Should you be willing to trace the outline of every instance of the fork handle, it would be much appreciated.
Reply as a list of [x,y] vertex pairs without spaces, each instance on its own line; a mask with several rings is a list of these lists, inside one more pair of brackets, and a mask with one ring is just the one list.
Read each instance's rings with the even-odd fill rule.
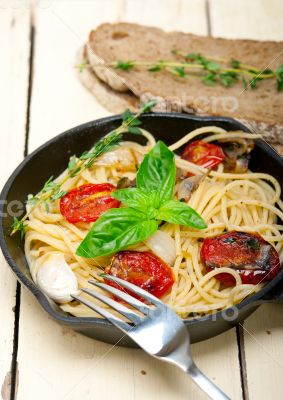
[[192,363],[190,367],[186,371],[197,385],[212,399],[215,400],[231,400],[227,395],[210,380],[204,375],[194,363]]

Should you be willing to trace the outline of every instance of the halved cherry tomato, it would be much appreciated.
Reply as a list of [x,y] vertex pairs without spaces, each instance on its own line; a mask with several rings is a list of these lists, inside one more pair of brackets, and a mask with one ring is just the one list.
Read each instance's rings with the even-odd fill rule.
[[92,222],[97,220],[101,214],[111,208],[117,208],[120,206],[120,202],[112,197],[111,198],[111,193],[116,190],[116,187],[108,183],[101,184],[86,184],[78,187],[71,190],[64,196],[60,199],[60,213],[66,218],[68,222],[74,223],[81,222]]
[[221,163],[225,159],[225,155],[221,147],[211,143],[207,143],[201,140],[197,140],[188,144],[185,148],[181,156],[181,158],[203,167],[207,168],[211,168],[216,166]]
[[[208,238],[204,240],[200,253],[201,259],[208,271],[220,267],[229,267],[234,269],[241,275],[242,283],[253,284],[257,284],[261,282],[272,280],[278,273],[280,269],[280,260],[277,252],[273,246],[262,238],[259,234],[233,231],[212,238]],[[221,273],[215,276],[216,279],[230,286],[235,284],[235,281],[231,274]]]
[[[174,282],[174,276],[171,268],[159,258],[150,252],[128,251],[121,251],[113,256],[110,266],[106,268],[105,273],[115,276],[132,283],[140,287],[155,296],[160,298],[162,296],[171,288]],[[106,280],[108,284],[118,288],[121,290],[121,287],[114,283]]]

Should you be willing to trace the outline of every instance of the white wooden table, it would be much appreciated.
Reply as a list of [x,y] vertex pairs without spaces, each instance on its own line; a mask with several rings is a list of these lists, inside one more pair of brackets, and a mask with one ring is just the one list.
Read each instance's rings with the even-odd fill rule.
[[[0,0],[0,102],[1,108],[0,156],[1,178],[2,183],[26,154],[50,138],[73,126],[108,114],[80,84],[73,66],[75,53],[80,45],[86,40],[88,32],[100,23],[108,21],[126,21],[159,26],[165,29],[182,30],[199,34],[237,38],[272,39],[283,40],[283,2],[278,0],[161,0],[41,0],[34,2],[19,0]],[[157,397],[167,400],[191,399],[198,400],[207,398],[182,374],[169,365],[162,364],[138,350],[115,347],[86,338],[56,324],[43,311],[32,296],[24,289],[17,288],[15,280],[1,255],[0,282],[0,391],[2,400],[14,399],[23,400],[90,400],[102,398],[106,400],[151,400]],[[215,338],[193,346],[193,351],[197,364],[233,399],[258,400],[282,398],[281,382],[283,374],[283,308],[279,305],[261,306],[243,325]]]

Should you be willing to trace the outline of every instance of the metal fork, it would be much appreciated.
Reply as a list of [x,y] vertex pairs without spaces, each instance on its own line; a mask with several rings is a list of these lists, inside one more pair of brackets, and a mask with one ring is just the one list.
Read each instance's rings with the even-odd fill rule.
[[138,313],[111,298],[106,296],[99,292],[84,288],[82,291],[99,300],[128,319],[132,323],[128,323],[108,311],[80,296],[74,295],[72,297],[90,308],[105,318],[127,335],[149,354],[159,359],[173,364],[180,368],[189,375],[193,380],[211,399],[218,400],[229,400],[229,397],[225,394],[198,369],[191,356],[189,334],[181,318],[161,301],[154,296],[137,286],[119,278],[104,274],[101,274],[104,278],[117,284],[122,288],[126,289],[147,301],[149,305],[144,303],[125,292],[107,284],[92,280],[88,282],[102,289],[127,303],[136,309]]

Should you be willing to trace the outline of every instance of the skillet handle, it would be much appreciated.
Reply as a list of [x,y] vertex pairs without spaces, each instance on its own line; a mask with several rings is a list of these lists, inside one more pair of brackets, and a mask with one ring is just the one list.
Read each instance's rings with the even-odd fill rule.
[[262,303],[283,303],[283,281],[282,279],[259,301]]

